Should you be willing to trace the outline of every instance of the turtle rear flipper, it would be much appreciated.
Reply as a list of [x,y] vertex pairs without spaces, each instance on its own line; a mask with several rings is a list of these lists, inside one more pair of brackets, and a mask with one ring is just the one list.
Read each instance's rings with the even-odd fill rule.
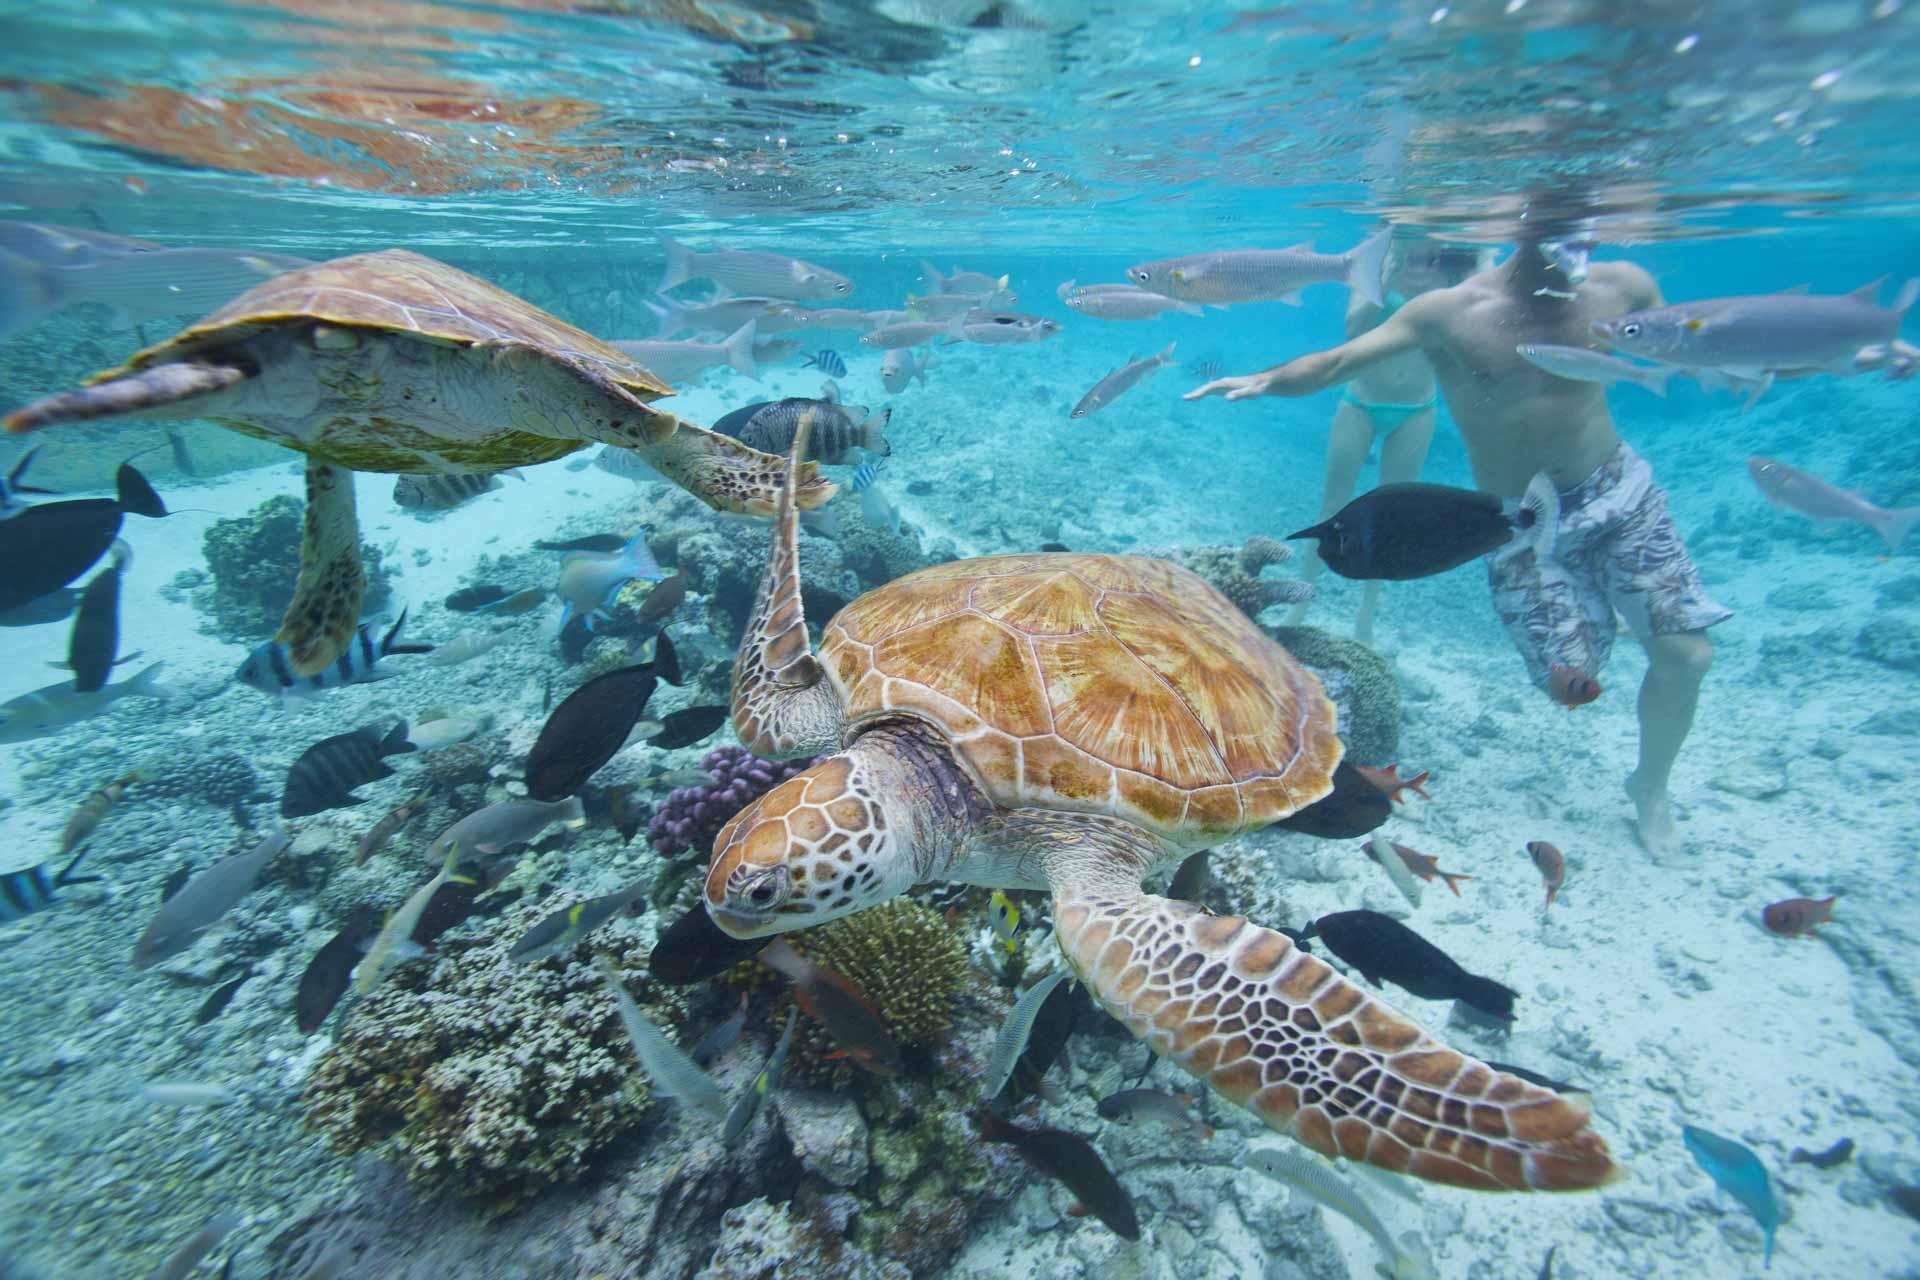
[[286,646],[293,674],[304,677],[318,674],[341,657],[356,634],[365,583],[359,545],[353,475],[348,469],[309,458],[306,469],[306,505],[298,581],[275,640]]
[[[251,375],[239,367],[183,362],[157,364],[127,377],[115,378],[37,401],[5,417],[5,431],[19,434],[58,424],[108,417],[140,414],[233,387]],[[194,417],[192,412],[168,412],[168,417]]]

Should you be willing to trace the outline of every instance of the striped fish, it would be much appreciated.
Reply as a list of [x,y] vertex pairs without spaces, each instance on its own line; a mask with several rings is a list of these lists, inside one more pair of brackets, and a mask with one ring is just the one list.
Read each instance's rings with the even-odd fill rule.
[[877,480],[885,458],[867,458],[855,471],[848,487],[848,492],[857,494],[872,487]]
[[855,447],[886,457],[892,450],[883,433],[891,417],[889,407],[870,414],[864,406],[848,406],[841,403],[837,386],[828,381],[820,399],[792,398],[743,406],[723,416],[713,425],[714,432],[731,436],[756,449],[781,457],[789,451],[802,417],[811,413],[814,419],[808,459],[838,465],[852,462]]
[[818,369],[828,376],[836,378],[845,376],[847,368],[843,359],[835,350],[823,349],[805,358],[802,367],[812,367]]
[[433,651],[434,645],[396,643],[408,612],[403,609],[398,619],[378,642],[373,639],[370,624],[361,624],[354,640],[332,666],[314,676],[300,677],[293,673],[286,646],[272,640],[258,645],[236,671],[236,678],[243,684],[269,694],[303,695],[352,683],[372,682],[387,678],[390,673],[376,669],[380,658],[396,654],[424,654]]
[[49,862],[0,875],[0,923],[14,921],[46,908],[53,903],[57,890],[68,885],[99,881],[98,876],[74,876],[73,871],[86,852],[81,851],[58,874],[48,875]]
[[394,504],[406,510],[433,512],[449,510],[486,493],[504,487],[503,482],[493,472],[456,474],[403,475],[396,478],[393,494]]

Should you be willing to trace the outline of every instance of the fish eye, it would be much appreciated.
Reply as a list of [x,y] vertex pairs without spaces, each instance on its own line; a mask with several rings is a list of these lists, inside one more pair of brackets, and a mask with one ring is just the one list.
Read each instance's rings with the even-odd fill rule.
[[1149,278],[1149,273],[1144,269],[1135,269],[1129,273],[1136,280],[1145,283]]
[[844,295],[850,292],[850,283],[844,281],[834,284],[834,292],[839,295]]
[[1640,335],[1643,326],[1636,322],[1629,322],[1621,327],[1621,332],[1623,336],[1630,338],[1636,337]]

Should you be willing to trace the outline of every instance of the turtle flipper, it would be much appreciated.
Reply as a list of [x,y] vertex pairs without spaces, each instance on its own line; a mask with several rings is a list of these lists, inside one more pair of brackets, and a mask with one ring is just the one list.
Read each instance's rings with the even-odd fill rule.
[[[244,369],[185,362],[157,364],[137,373],[46,398],[19,409],[5,418],[4,427],[8,433],[24,433],[63,423],[144,413],[230,388],[250,376]],[[159,416],[198,417],[198,409]]]
[[801,597],[798,555],[798,515],[793,491],[812,463],[802,463],[813,425],[811,412],[803,416],[775,492],[774,529],[767,567],[733,668],[731,710],[735,731],[747,749],[765,757],[786,758],[833,750],[840,745],[841,705],[811,649]]
[[1620,1176],[1603,1138],[1589,1129],[1585,1099],[1540,1088],[1453,1051],[1280,934],[1237,918],[1215,918],[1186,903],[1124,890],[1107,878],[1096,890],[1055,892],[1054,919],[1061,948],[1098,1002],[1152,1048],[1266,1122],[1320,1152],[1447,1184],[1483,1190],[1576,1190],[1598,1187]]
[[[754,449],[734,439],[661,414],[653,416],[673,422],[675,429],[660,442],[631,446],[638,455],[662,475],[717,510],[756,516],[774,516],[788,471],[786,461]],[[818,474],[818,463],[800,462],[793,478],[796,508],[806,510],[817,508],[832,498],[838,486]]]
[[353,474],[349,469],[308,458],[306,469],[306,501],[299,578],[276,639],[287,647],[292,671],[301,677],[319,673],[338,659],[356,634],[365,583],[359,544]]

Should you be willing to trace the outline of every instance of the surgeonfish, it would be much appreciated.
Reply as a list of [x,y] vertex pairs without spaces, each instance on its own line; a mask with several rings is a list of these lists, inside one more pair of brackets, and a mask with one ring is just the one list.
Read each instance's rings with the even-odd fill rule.
[[443,886],[453,878],[459,855],[457,849],[448,852],[439,871],[391,913],[355,970],[353,990],[362,997],[373,991],[393,965],[419,952],[420,948],[410,940],[415,928],[428,905]]
[[1775,1233],[1780,1220],[1780,1212],[1766,1168],[1758,1156],[1745,1145],[1698,1127],[1687,1125],[1682,1127],[1685,1145],[1700,1168],[1754,1217],[1764,1232],[1764,1265],[1770,1266]]
[[1026,989],[1016,1002],[996,1036],[983,1073],[983,1096],[990,1100],[998,1095],[1012,1074],[1014,1066],[1024,1049],[1038,1012],[1055,987],[1072,976],[1066,969],[1055,971]]
[[702,904],[696,904],[660,933],[648,960],[648,971],[654,980],[674,985],[684,985],[706,980],[755,955],[763,946],[758,939],[737,939],[720,929]]
[[1396,1241],[1374,1211],[1352,1186],[1318,1159],[1294,1148],[1262,1146],[1250,1150],[1249,1161],[1254,1167],[1311,1200],[1347,1218],[1372,1238],[1387,1258],[1393,1280],[1436,1280],[1436,1275],[1417,1238],[1410,1234]]
[[393,655],[429,654],[435,649],[433,645],[399,643],[398,637],[408,617],[404,607],[395,622],[377,642],[373,638],[371,624],[362,624],[339,658],[329,667],[311,676],[295,676],[286,645],[270,640],[256,646],[235,673],[240,683],[264,693],[285,697],[302,696],[348,684],[379,681],[396,673],[378,667],[380,659]]
[[730,1110],[722,1090],[690,1057],[643,1015],[627,990],[619,970],[609,958],[603,955],[594,958],[593,967],[607,986],[636,1055],[655,1092],[697,1110],[723,1124]]
[[296,1025],[302,1035],[310,1035],[321,1027],[351,985],[353,972],[363,955],[369,940],[369,927],[355,923],[343,928],[316,953],[301,975],[296,994]]
[[759,381],[759,367],[755,348],[759,332],[756,319],[750,316],[718,344],[692,340],[618,340],[610,343],[667,383],[677,384],[693,380],[710,368],[724,365],[749,378]]
[[54,495],[55,491],[23,483],[23,478],[40,446],[35,444],[23,453],[4,477],[0,477],[0,520],[8,519],[26,509],[27,504],[18,501],[18,494]]
[[93,693],[103,688],[118,659],[119,635],[119,602],[122,577],[132,560],[131,550],[123,540],[116,539],[111,547],[109,564],[82,588],[70,632],[67,666],[73,671],[75,688],[82,693]]
[[1657,396],[1665,398],[1669,379],[1677,372],[1674,368],[1640,364],[1588,348],[1547,344],[1523,343],[1516,346],[1515,351],[1522,359],[1554,377],[1609,386],[1622,381],[1637,385]]
[[731,1147],[748,1131],[763,1108],[766,1099],[780,1084],[799,1014],[798,1007],[789,1008],[786,1024],[765,1066],[730,1109],[722,1131],[722,1145]]
[[1003,889],[995,889],[990,897],[988,915],[994,932],[1010,956],[1019,950],[1018,936],[1021,914],[1018,907]]
[[516,845],[530,843],[556,821],[576,830],[585,824],[584,804],[577,794],[557,801],[511,800],[488,806],[465,816],[444,830],[427,850],[430,860],[446,856],[463,860],[475,854],[493,858]]
[[217,1247],[222,1239],[241,1223],[241,1215],[228,1210],[213,1217],[185,1242],[156,1269],[147,1276],[145,1280],[185,1280],[205,1257]]
[[658,682],[654,667],[661,657],[656,650],[655,662],[621,668],[590,679],[562,700],[548,716],[526,758],[525,779],[529,795],[536,800],[559,800],[575,793],[626,744]]
[[558,628],[564,628],[568,620],[579,613],[591,631],[596,620],[606,617],[605,610],[623,585],[631,580],[660,581],[665,577],[647,545],[647,535],[644,529],[631,539],[622,551],[614,553],[571,552],[562,557],[556,591],[564,604]]
[[884,1076],[896,1076],[901,1066],[898,1045],[865,995],[840,973],[804,958],[785,938],[777,938],[758,952],[760,961],[789,979],[796,1003],[811,1018],[822,1025],[850,1060],[870,1072]]
[[1375,306],[1383,305],[1382,272],[1391,242],[1391,232],[1381,230],[1344,254],[1319,254],[1306,242],[1281,250],[1252,249],[1213,251],[1143,263],[1127,269],[1127,278],[1133,285],[1177,300],[1223,307],[1235,304],[1274,301],[1299,306],[1301,289],[1317,283],[1339,283]]
[[307,748],[290,767],[281,800],[280,811],[284,818],[310,816],[330,809],[349,807],[362,803],[365,798],[355,793],[359,786],[391,776],[394,771],[383,762],[388,756],[417,750],[408,739],[408,721],[402,720],[383,736],[376,724],[366,725],[352,732],[331,736]]
[[247,852],[224,858],[190,877],[182,887],[162,903],[132,951],[132,965],[142,970],[186,950],[252,891],[266,866],[290,844],[290,837],[284,829],[276,829]]
[[986,1140],[1012,1145],[1029,1165],[1065,1186],[1091,1214],[1126,1241],[1139,1240],[1139,1226],[1131,1198],[1087,1140],[1066,1131],[1047,1128],[1033,1129],[1013,1124],[987,1109],[974,1112],[976,1122]]
[[1212,1138],[1215,1130],[1190,1113],[1195,1097],[1151,1088],[1133,1088],[1100,1098],[1096,1108],[1101,1117],[1120,1124],[1131,1125],[1146,1122],[1159,1123],[1186,1136],[1203,1140]]
[[[509,950],[508,960],[517,964],[529,964],[569,950],[587,937],[591,932],[623,912],[647,893],[653,882],[650,876],[612,893],[585,900],[550,914],[531,927]],[[572,797],[572,803],[579,805],[579,797]]]
[[1343,759],[1333,773],[1333,792],[1275,824],[1279,828],[1329,839],[1366,837],[1391,817],[1391,803],[1386,793],[1368,779],[1359,769]]
[[146,778],[144,771],[136,769],[92,791],[80,804],[65,824],[57,854],[63,856],[78,849],[127,789]]
[[663,293],[689,280],[706,278],[734,293],[803,301],[821,301],[849,295],[853,288],[851,279],[806,261],[771,252],[726,250],[697,251],[664,235],[659,237],[667,266],[655,292]]
[[1130,357],[1127,363],[1107,374],[1085,393],[1070,412],[1070,418],[1077,420],[1089,416],[1110,404],[1153,374],[1172,363],[1172,355],[1176,344],[1170,343],[1162,351],[1148,358]]
[[38,503],[0,521],[0,611],[12,609],[68,586],[106,554],[117,539],[126,512],[152,519],[164,518],[168,512],[162,499],[142,473],[128,463],[121,463],[116,473],[116,496]]
[[704,741],[729,720],[729,708],[719,704],[708,704],[684,708],[668,714],[661,722],[659,731],[649,736],[650,744],[662,750],[675,750]]
[[32,867],[0,874],[0,923],[8,923],[52,906],[59,889],[70,885],[99,882],[100,876],[75,876],[73,872],[84,855],[83,850],[77,854],[57,873],[50,876],[47,870],[51,863],[42,863]]
[[1491,979],[1471,974],[1440,949],[1397,920],[1374,911],[1360,909],[1324,914],[1305,931],[1307,938],[1319,937],[1338,959],[1357,970],[1373,986],[1389,981],[1424,999],[1461,1001],[1491,1018],[1512,1021],[1515,991]]
[[1886,543],[1889,553],[1896,552],[1920,517],[1920,507],[1889,509],[1876,506],[1854,491],[1842,489],[1819,477],[1771,459],[1755,456],[1747,458],[1748,473],[1769,504],[1821,521],[1843,521],[1859,523],[1871,528]]
[[558,552],[575,551],[610,552],[623,549],[628,540],[625,536],[611,533],[586,535],[564,540],[537,540],[533,545],[535,549]]
[[505,487],[501,475],[510,475],[525,480],[516,470],[502,473],[478,473],[403,475],[396,477],[392,496],[396,506],[412,512],[441,512],[453,509],[485,494]]
[[1288,539],[1317,538],[1320,558],[1330,570],[1344,577],[1360,580],[1411,580],[1445,572],[1523,537],[1541,559],[1552,555],[1559,519],[1559,495],[1550,478],[1543,472],[1532,479],[1522,499],[1507,502],[1490,493],[1422,482],[1390,483],[1355,498],[1326,521],[1287,535]]

